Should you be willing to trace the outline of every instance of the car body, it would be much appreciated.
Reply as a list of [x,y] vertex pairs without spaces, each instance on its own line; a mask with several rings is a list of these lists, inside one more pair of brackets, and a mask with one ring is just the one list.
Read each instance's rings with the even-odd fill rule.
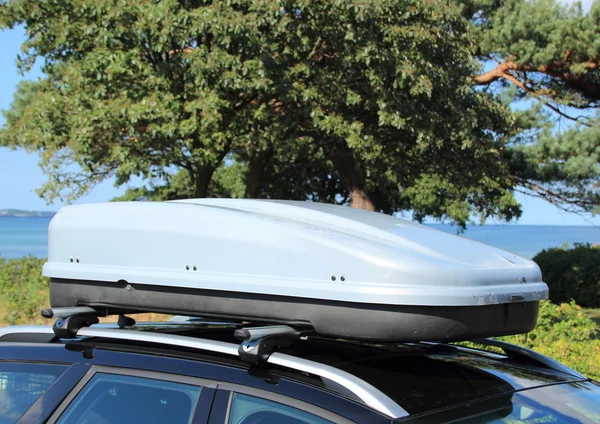
[[112,323],[80,328],[72,338],[57,338],[51,326],[8,327],[0,329],[0,423],[49,423],[110,424],[136,422],[153,423],[202,423],[265,424],[282,422],[291,424],[423,422],[600,422],[600,387],[597,383],[547,358],[528,350],[495,341],[481,341],[496,348],[497,352],[439,343],[379,344],[300,335],[288,338],[288,343],[280,343],[266,355],[276,359],[252,365],[237,355],[239,343],[234,333],[244,325],[186,320],[139,324],[123,329]]

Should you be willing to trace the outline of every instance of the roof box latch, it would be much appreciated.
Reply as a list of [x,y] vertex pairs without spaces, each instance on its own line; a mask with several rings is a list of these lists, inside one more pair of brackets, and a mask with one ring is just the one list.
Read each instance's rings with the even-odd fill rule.
[[308,335],[311,331],[303,330],[298,330],[286,325],[273,326],[248,328],[237,329],[234,334],[237,339],[242,340],[238,350],[238,353],[241,360],[252,365],[262,366],[266,365],[268,359],[271,354],[278,349],[290,346],[293,340]]

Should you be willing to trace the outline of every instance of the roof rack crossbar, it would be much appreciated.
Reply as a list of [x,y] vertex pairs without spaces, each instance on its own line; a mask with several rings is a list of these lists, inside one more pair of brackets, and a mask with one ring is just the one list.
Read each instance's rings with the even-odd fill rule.
[[80,306],[78,307],[70,307],[50,308],[44,309],[40,312],[41,316],[48,319],[60,317],[65,317],[73,315],[79,315],[83,314],[94,315],[99,315],[99,312],[97,310],[87,306]]
[[276,325],[272,326],[247,328],[238,329],[234,332],[234,336],[242,341],[238,349],[238,354],[243,361],[253,365],[264,366],[268,364],[268,359],[277,349],[290,346],[294,340],[310,333],[311,330],[301,331],[286,325]]
[[70,338],[75,337],[78,330],[83,327],[98,323],[100,314],[96,311],[87,307],[83,307],[81,308],[64,308],[69,311],[62,311],[58,308],[52,311],[52,316],[58,316],[53,325],[52,328],[57,338]]
[[52,328],[57,338],[72,338],[76,336],[78,330],[84,327],[99,323],[99,317],[105,317],[111,315],[118,315],[118,328],[135,325],[135,320],[126,316],[120,311],[109,310],[108,308],[94,308],[86,306],[81,306],[77,307],[68,307],[50,308],[40,311],[43,318],[57,318]]
[[[296,357],[278,352],[272,352],[266,360],[266,364],[276,365],[308,373],[334,382],[343,386],[352,392],[367,406],[391,418],[400,418],[408,415],[407,411],[378,389],[365,381],[351,374],[337,368],[302,358]],[[93,337],[145,342],[177,346],[220,353],[233,356],[239,356],[240,345],[218,341],[168,334],[113,328],[105,328],[83,327],[76,331],[76,337]],[[11,327],[0,328],[0,340],[4,335],[23,333],[33,333],[52,334],[54,331],[52,326],[13,326]]]

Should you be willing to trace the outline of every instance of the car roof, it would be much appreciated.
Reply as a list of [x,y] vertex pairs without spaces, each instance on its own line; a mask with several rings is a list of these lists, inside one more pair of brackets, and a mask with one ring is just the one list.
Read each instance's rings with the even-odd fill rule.
[[507,357],[440,344],[419,344],[383,346],[371,345],[360,345],[323,340],[315,340],[299,348],[294,354],[344,370],[366,381],[376,387],[396,402],[411,415],[448,407],[486,397],[552,384],[573,381],[573,376],[541,367],[537,364],[516,361]]
[[[379,389],[412,416],[458,405],[479,399],[552,384],[580,381],[582,377],[547,365],[535,359],[521,355],[507,355],[453,345],[436,343],[382,344],[331,339],[320,337],[297,338],[287,347],[280,349],[282,353],[333,367],[351,374]],[[198,351],[190,348],[143,342],[87,337],[66,342],[70,345],[77,344],[131,351],[138,353],[184,357],[194,360],[207,360],[216,361],[223,364],[248,368],[240,359],[218,353],[202,351],[200,356]],[[235,325],[191,324],[180,325],[155,323],[135,326],[137,330],[237,343],[234,336]],[[282,374],[289,378],[330,390],[342,396],[357,400],[355,395],[341,386],[321,377],[281,366],[269,366],[269,372]]]

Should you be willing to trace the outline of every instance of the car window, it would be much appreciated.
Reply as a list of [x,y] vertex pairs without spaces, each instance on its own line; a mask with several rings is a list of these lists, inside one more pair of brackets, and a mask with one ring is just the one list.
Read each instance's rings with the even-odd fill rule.
[[587,382],[579,383],[563,384],[532,389],[473,403],[436,414],[426,416],[421,419],[417,419],[413,422],[428,422],[471,424],[503,424],[524,423],[528,424],[547,423],[555,423],[568,424],[572,423],[595,424],[600,424],[600,386]]
[[228,424],[275,424],[279,423],[294,424],[329,424],[331,422],[302,410],[279,403],[256,397],[243,394],[234,393],[229,416]]
[[67,366],[60,365],[21,363],[14,363],[0,362],[0,424],[11,424],[16,422],[34,403],[38,398],[42,396],[66,369]]
[[132,376],[103,373],[97,373],[80,392],[60,417],[57,423],[62,424],[116,424],[137,423],[160,424],[164,423],[175,424],[186,424],[191,423],[201,389],[197,386],[167,381]]

